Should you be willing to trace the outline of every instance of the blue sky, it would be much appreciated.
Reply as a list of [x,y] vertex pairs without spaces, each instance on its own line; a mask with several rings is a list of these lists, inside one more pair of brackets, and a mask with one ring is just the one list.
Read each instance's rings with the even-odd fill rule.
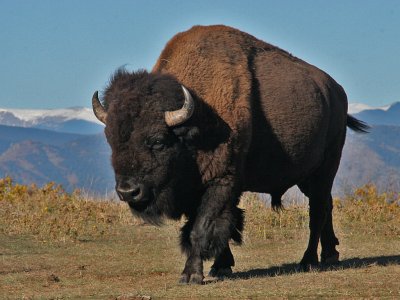
[[375,106],[379,106],[400,100],[400,1],[341,0],[331,1],[289,1],[285,0],[275,1],[204,1],[133,1],[51,0],[0,0],[0,108],[54,108],[78,106],[90,106],[92,91],[103,89],[114,70],[124,64],[129,71],[139,68],[151,69],[164,45],[175,33],[186,30],[195,24],[226,24],[240,29],[284,49],[329,73],[345,88],[350,102],[359,102]]

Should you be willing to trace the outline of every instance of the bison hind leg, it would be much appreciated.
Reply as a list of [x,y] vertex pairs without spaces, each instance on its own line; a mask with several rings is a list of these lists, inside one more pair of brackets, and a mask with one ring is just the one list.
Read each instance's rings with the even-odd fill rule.
[[187,255],[190,253],[192,246],[190,239],[190,234],[193,227],[193,222],[190,218],[184,225],[181,229],[180,241],[181,251]]
[[307,270],[309,265],[318,265],[318,255],[317,251],[319,242],[321,239],[322,253],[322,261],[326,263],[335,263],[339,261],[339,252],[335,249],[339,242],[334,232],[332,218],[332,199],[331,192],[333,183],[339,164],[344,139],[338,140],[335,148],[334,144],[325,155],[325,159],[321,166],[311,176],[297,185],[303,193],[309,198],[309,213],[310,221],[309,223],[310,233],[308,246],[300,263]]
[[327,211],[327,218],[325,224],[321,233],[321,237],[320,239],[322,247],[321,256],[321,263],[326,264],[337,264],[339,261],[339,253],[336,249],[336,245],[339,245],[339,242],[334,232],[332,219],[332,215],[333,203],[332,197],[331,195],[328,202]]
[[234,258],[232,254],[228,243],[226,248],[217,256],[212,266],[208,275],[211,277],[217,277],[219,278],[231,275],[232,273],[232,268],[235,264]]
[[[197,244],[201,250],[201,256],[205,259],[217,258],[225,249],[228,244],[230,239],[239,244],[242,244],[242,234],[244,223],[244,211],[236,206],[227,206],[221,213],[221,214],[209,222],[209,226],[203,227],[203,231],[207,237],[207,239],[202,239],[200,243]],[[191,231],[191,241],[193,244],[193,238],[196,236],[197,232]]]
[[234,207],[233,212],[233,219],[231,223],[230,229],[231,233],[231,239],[237,243],[240,244],[242,243],[242,233],[244,226],[244,210],[237,207]]
[[[232,273],[232,268],[235,264],[234,258],[228,243],[219,255],[217,255],[209,273],[209,277],[217,277],[219,278],[231,275]],[[231,239],[238,244],[242,244],[242,234],[244,223],[244,211],[236,206],[232,212],[233,217],[232,219],[230,231],[231,231]]]

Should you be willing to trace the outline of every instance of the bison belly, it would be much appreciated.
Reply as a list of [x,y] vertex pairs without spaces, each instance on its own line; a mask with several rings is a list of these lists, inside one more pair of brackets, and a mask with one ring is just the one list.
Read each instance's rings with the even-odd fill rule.
[[332,114],[329,110],[331,100],[328,95],[325,86],[329,84],[330,78],[324,73],[318,69],[301,61],[293,59],[275,52],[262,52],[257,55],[254,61],[254,78],[256,91],[252,100],[253,122],[252,142],[248,153],[245,174],[245,190],[260,192],[271,192],[277,190],[284,190],[296,184],[304,179],[316,169],[322,161],[327,144],[329,128],[329,120]]

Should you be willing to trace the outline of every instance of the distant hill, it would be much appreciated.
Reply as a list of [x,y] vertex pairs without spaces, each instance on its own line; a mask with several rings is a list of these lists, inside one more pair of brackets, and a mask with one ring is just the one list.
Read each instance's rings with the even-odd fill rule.
[[0,141],[7,140],[14,142],[17,141],[28,140],[28,139],[56,145],[62,144],[68,141],[74,140],[86,136],[82,134],[61,133],[49,130],[32,128],[25,128],[21,127],[0,125]]
[[51,181],[61,184],[69,191],[78,188],[97,193],[104,194],[113,191],[114,181],[109,159],[110,151],[103,134],[93,135],[75,135],[28,128],[21,128],[0,126],[0,177],[10,176],[17,182],[27,184],[34,183],[41,185]]
[[6,150],[11,144],[23,141],[33,141],[40,142],[46,144],[58,146],[62,145],[67,142],[75,140],[83,137],[84,135],[64,133],[54,132],[55,131],[46,130],[31,128],[26,128],[0,125],[0,153]]
[[340,167],[335,182],[335,190],[337,193],[346,192],[353,188],[369,182],[373,183],[383,190],[400,190],[400,126],[394,126],[376,125],[371,128],[370,133],[366,134],[360,134],[348,133],[347,140],[344,149]]

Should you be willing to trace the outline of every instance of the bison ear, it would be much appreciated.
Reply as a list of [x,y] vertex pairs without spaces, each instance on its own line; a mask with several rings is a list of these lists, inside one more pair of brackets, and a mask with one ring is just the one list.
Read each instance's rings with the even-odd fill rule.
[[197,139],[197,138],[200,134],[199,128],[195,126],[193,127],[186,127],[182,126],[184,127],[180,127],[174,128],[172,129],[175,135],[183,142],[188,145],[193,145]]

